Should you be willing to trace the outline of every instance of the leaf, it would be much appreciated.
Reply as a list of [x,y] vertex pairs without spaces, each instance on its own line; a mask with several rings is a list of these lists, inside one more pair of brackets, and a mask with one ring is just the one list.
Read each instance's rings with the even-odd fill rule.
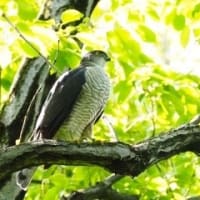
[[189,41],[190,37],[190,29],[187,27],[185,27],[183,31],[182,30],[180,40],[183,47],[186,47]]
[[125,101],[129,95],[131,91],[132,87],[132,85],[128,83],[128,82],[124,80],[125,81],[120,81],[116,86],[114,89],[115,93],[118,93],[118,100],[121,102]]
[[83,14],[80,12],[74,9],[69,9],[65,11],[64,11],[61,16],[61,18],[62,22],[66,24],[72,22],[79,20],[83,17]]
[[36,18],[38,13],[39,8],[38,7],[36,3],[34,2],[36,1],[25,0],[21,1],[23,0],[16,0],[17,5],[18,9],[18,14],[22,19],[27,20],[32,20]]
[[154,8],[148,8],[148,12],[147,10],[148,14],[154,19],[157,20],[161,19],[160,18],[157,12]]
[[137,29],[137,30],[139,34],[142,38],[144,41],[149,42],[156,42],[156,36],[154,32],[148,27],[143,25],[139,25]]
[[62,174],[58,172],[58,173],[53,174],[49,179],[53,184],[55,186],[60,188],[64,188],[63,187],[68,185],[69,184],[69,180],[66,176],[62,176],[64,175]]
[[200,35],[200,28],[195,28],[193,31],[193,32],[196,38],[197,36],[197,39]]
[[32,34],[31,28],[30,28],[32,24],[24,22],[25,21],[20,21],[20,22],[16,24],[16,26],[22,34],[22,35],[27,34]]
[[173,9],[166,15],[165,20],[166,25],[167,24],[171,24],[176,14],[176,10],[174,9]]
[[[25,56],[32,58],[38,56],[38,52],[35,51],[37,50],[35,50],[25,41],[21,39],[20,40],[19,39],[17,43],[16,41],[16,46],[17,44],[16,48],[18,48],[19,52]],[[31,43],[34,47],[35,45]]]
[[127,65],[133,66],[134,64],[139,65],[137,64],[146,62],[148,57],[144,55],[141,51],[141,44],[132,36],[131,32],[130,32],[120,25],[120,24],[117,23],[116,22],[114,31],[109,31],[107,34],[107,39],[109,43],[110,47],[110,49],[114,52],[118,54],[118,59],[124,66],[124,62],[126,62],[126,66]]
[[184,15],[175,15],[174,19],[173,20],[173,25],[175,29],[179,31],[180,30],[182,30],[185,26],[185,19]]
[[155,191],[155,189],[161,193],[165,193],[167,191],[168,185],[167,181],[162,177],[154,177],[156,178],[151,178],[153,179],[149,182],[149,186],[147,187],[154,189]]
[[42,197],[43,200],[56,199],[58,198],[58,193],[59,191],[57,187],[53,187],[53,188],[48,189],[46,193],[45,192],[43,199]]
[[192,17],[195,17],[196,14],[199,14],[200,10],[200,3],[199,3],[197,4],[196,4],[192,12]]

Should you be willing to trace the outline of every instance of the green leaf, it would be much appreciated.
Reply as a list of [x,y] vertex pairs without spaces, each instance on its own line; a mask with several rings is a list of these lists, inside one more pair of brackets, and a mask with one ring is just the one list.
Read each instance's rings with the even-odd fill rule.
[[148,14],[154,19],[157,20],[161,19],[160,18],[157,12],[154,8],[148,8],[148,12],[147,10]]
[[18,8],[18,14],[22,19],[27,20],[32,20],[36,18],[39,11],[39,8],[34,0],[33,1],[27,0],[16,0],[16,1]]
[[176,14],[176,10],[174,9],[173,9],[166,15],[165,20],[166,25],[167,24],[171,24]]
[[184,15],[175,15],[174,19],[173,20],[173,25],[175,29],[179,31],[180,30],[182,30],[185,26],[185,19]]
[[195,28],[193,31],[194,34],[196,38],[199,38],[200,36],[200,28]]
[[56,187],[52,187],[54,188],[49,188],[46,193],[45,193],[43,198],[41,199],[46,200],[48,200],[53,199],[51,200],[58,199],[58,195],[59,189]]
[[199,14],[200,10],[200,3],[199,3],[197,4],[196,4],[192,12],[192,17],[195,17],[196,14]]
[[111,51],[112,51],[118,55],[118,59],[124,66],[124,62],[126,62],[126,65],[129,65],[133,67],[135,63],[137,65],[141,63],[145,63],[148,59],[148,57],[144,54],[141,51],[141,44],[132,36],[131,32],[122,27],[120,24],[117,23],[116,22],[114,31],[109,31],[107,34],[107,39],[109,43]]
[[69,9],[65,11],[64,11],[61,16],[61,18],[62,22],[66,24],[72,22],[79,20],[83,17],[83,14],[80,12],[74,9]]
[[137,29],[137,30],[139,34],[142,38],[144,41],[149,42],[156,42],[156,36],[154,32],[148,27],[143,25],[139,25]]
[[118,96],[118,100],[121,102],[125,101],[129,95],[131,91],[132,87],[133,86],[126,81],[120,81],[116,86],[114,89],[115,92],[119,94]]
[[189,41],[190,37],[190,29],[187,27],[185,27],[183,31],[182,31],[180,36],[181,36],[180,40],[183,47],[186,47]]
[[50,53],[49,57],[52,63],[55,62],[55,66],[57,70],[57,71],[62,72],[66,70],[66,69],[73,68],[79,64],[80,58],[79,54],[77,53],[78,49],[74,48],[70,48],[72,47],[66,42],[62,43],[67,45],[64,47],[61,46],[59,50],[57,49],[53,49]]
[[22,34],[22,35],[27,34],[31,34],[32,33],[31,28],[31,24],[24,21],[20,21],[20,22],[16,24],[16,26]]
[[[21,54],[28,57],[32,58],[38,56],[38,52],[36,52],[36,50],[35,50],[25,41],[21,39],[16,43],[17,46],[16,47]],[[33,46],[35,45],[31,43]],[[39,48],[38,51],[40,51]],[[35,48],[37,49],[37,47]]]

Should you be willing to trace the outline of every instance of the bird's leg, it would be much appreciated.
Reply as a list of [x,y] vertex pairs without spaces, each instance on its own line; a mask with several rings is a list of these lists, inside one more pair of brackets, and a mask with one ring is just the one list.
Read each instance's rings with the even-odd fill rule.
[[93,142],[92,135],[92,131],[93,123],[90,123],[84,130],[82,136],[81,137],[81,141],[86,142]]

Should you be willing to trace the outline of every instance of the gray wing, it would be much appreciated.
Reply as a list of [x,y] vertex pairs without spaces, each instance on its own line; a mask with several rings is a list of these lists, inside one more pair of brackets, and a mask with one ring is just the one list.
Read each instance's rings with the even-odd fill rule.
[[79,95],[83,85],[85,82],[85,73],[86,69],[85,67],[81,67],[76,69],[69,72],[64,73],[55,83],[49,93],[42,108],[42,109],[36,124],[36,132],[40,134],[42,138],[46,138],[48,139],[53,138],[56,132],[62,124],[64,120],[68,117],[76,100]]

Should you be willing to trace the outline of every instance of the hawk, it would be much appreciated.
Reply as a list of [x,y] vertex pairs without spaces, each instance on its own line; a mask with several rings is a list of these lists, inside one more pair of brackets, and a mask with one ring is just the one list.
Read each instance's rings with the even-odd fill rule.
[[[49,139],[54,138],[58,140],[71,141],[80,141],[91,137],[93,126],[101,116],[110,94],[110,82],[109,78],[105,72],[104,66],[110,59],[106,53],[100,50],[96,50],[88,53],[83,57],[78,68],[64,73],[57,80],[52,87],[43,105],[35,126],[33,140],[42,139]],[[17,183],[22,189],[26,189],[31,179],[34,170],[32,169],[24,169],[17,173]]]

